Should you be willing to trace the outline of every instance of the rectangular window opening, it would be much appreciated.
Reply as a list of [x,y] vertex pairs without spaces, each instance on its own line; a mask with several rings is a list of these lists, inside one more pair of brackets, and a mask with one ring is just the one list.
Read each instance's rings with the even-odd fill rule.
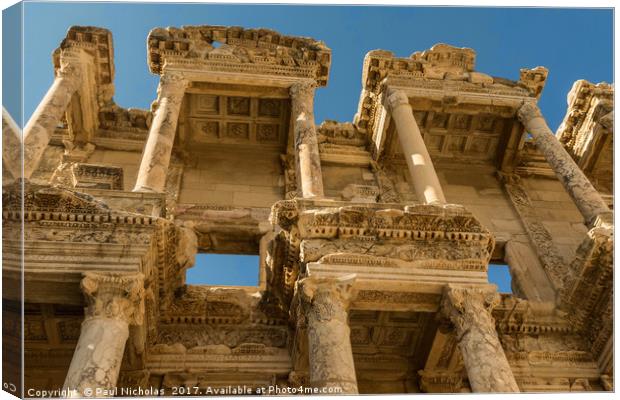
[[203,253],[196,254],[195,265],[186,271],[186,284],[193,285],[228,286],[242,286],[253,287],[259,285],[259,255],[253,255],[225,254]]
[[510,269],[508,265],[504,263],[490,263],[488,270],[488,282],[498,285],[498,291],[501,293],[512,293],[512,278],[510,273]]

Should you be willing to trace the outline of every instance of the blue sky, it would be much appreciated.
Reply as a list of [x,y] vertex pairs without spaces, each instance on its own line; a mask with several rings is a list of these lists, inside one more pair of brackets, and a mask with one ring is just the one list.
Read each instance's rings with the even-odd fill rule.
[[[271,28],[288,35],[310,36],[324,41],[334,51],[329,86],[316,91],[315,112],[317,124],[326,118],[349,122],[355,113],[361,88],[361,71],[364,55],[370,50],[380,48],[390,50],[402,58],[440,42],[476,49],[477,55],[476,70],[495,76],[518,80],[520,68],[542,65],[550,69],[548,81],[539,104],[552,130],[557,128],[566,110],[566,96],[574,81],[579,79],[613,82],[613,13],[611,9],[507,8],[458,8],[351,6],[294,6],[116,3],[42,3],[30,2],[24,4],[24,120],[28,119],[54,79],[50,56],[71,25],[95,25],[112,30],[115,48],[116,84],[115,100],[120,106],[147,108],[156,96],[157,77],[149,73],[146,60],[146,36],[153,27],[208,24]],[[19,49],[12,36],[5,33],[3,87],[4,104],[20,124],[19,100],[10,93],[18,90],[18,78],[7,79],[7,63]],[[10,11],[5,11],[3,16],[9,16]]]

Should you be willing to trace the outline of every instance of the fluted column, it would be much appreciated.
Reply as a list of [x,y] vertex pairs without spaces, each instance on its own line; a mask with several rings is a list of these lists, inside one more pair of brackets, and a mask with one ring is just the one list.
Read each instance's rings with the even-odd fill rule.
[[89,272],[85,273],[81,285],[87,304],[79,338],[63,388],[71,392],[70,397],[102,397],[116,386],[125,346],[129,333],[129,324],[138,325],[143,324],[144,312],[144,287],[142,274],[102,274]]
[[3,106],[2,111],[2,158],[5,166],[9,171],[12,177],[16,179],[21,177],[21,154],[22,150],[21,145],[22,141],[21,134],[21,130],[6,109]]
[[300,282],[300,298],[302,309],[306,319],[306,326],[308,337],[309,367],[309,385],[314,388],[340,388],[342,394],[357,394],[358,390],[350,337],[350,329],[348,323],[348,307],[354,275],[338,279],[322,279],[306,278]]
[[525,128],[532,136],[535,144],[550,165],[583,216],[587,225],[592,228],[599,216],[606,218],[611,217],[611,212],[605,202],[576,163],[550,130],[537,105],[532,103],[525,103],[518,111],[518,117]]
[[39,164],[52,135],[59,124],[74,94],[79,88],[86,73],[86,57],[80,57],[80,53],[71,54],[67,49],[60,58],[61,67],[57,72],[53,83],[24,128],[23,135],[23,164],[24,178],[28,180]]
[[454,325],[459,348],[463,358],[472,391],[477,392],[520,392],[498,337],[491,311],[499,302],[499,294],[472,288],[465,288],[449,285],[445,288],[441,304],[441,312]]
[[134,192],[152,192],[163,193],[174,141],[183,96],[188,83],[184,76],[174,73],[164,73],[161,77],[158,89],[157,109],[156,109],[142,157]]
[[315,125],[313,108],[315,87],[313,83],[298,83],[291,86],[290,91],[292,107],[292,115],[294,123],[295,157],[297,166],[298,184],[303,198],[324,197],[321,167],[317,135]]
[[405,157],[418,200],[426,204],[441,204],[446,203],[445,197],[422,135],[413,115],[412,109],[406,94],[400,90],[388,89],[387,98],[387,107],[390,112],[395,123],[397,132],[403,153]]

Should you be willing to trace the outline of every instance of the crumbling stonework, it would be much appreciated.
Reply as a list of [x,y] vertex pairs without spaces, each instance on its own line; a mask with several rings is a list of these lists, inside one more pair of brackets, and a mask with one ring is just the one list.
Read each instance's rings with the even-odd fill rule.
[[[613,87],[578,80],[569,95],[569,109],[561,129],[553,136],[537,106],[549,71],[543,67],[520,70],[518,82],[475,71],[476,51],[440,44],[402,59],[385,50],[373,50],[365,56],[359,108],[352,122],[314,121],[314,96],[328,81],[332,50],[315,39],[285,36],[270,30],[215,26],[152,29],[147,40],[149,69],[161,78],[152,110],[124,109],[114,103],[112,33],[102,28],[72,27],[54,55],[56,80],[22,133],[3,111],[3,162],[10,174],[3,176],[3,304],[5,320],[20,319],[23,296],[25,388],[68,390],[71,396],[123,388],[164,395],[208,394],[215,388],[244,387],[254,392],[267,388],[321,394],[516,392],[613,390],[613,231],[611,183],[607,179],[613,133]],[[187,285],[185,271],[194,266],[197,253],[254,254],[260,257],[257,287]],[[487,278],[490,264],[509,264],[513,293],[500,293]],[[5,343],[20,343],[19,326],[5,323]],[[6,346],[7,360],[18,360],[19,346]],[[15,152],[23,145],[24,172]]]

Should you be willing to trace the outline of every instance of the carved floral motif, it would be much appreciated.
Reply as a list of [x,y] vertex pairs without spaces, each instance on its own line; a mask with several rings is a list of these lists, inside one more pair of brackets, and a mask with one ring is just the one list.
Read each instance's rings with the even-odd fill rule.
[[85,313],[87,318],[102,318],[121,319],[129,324],[142,325],[144,317],[144,286],[142,274],[103,274],[91,272],[86,272],[81,283],[81,287],[87,301],[87,305]]

